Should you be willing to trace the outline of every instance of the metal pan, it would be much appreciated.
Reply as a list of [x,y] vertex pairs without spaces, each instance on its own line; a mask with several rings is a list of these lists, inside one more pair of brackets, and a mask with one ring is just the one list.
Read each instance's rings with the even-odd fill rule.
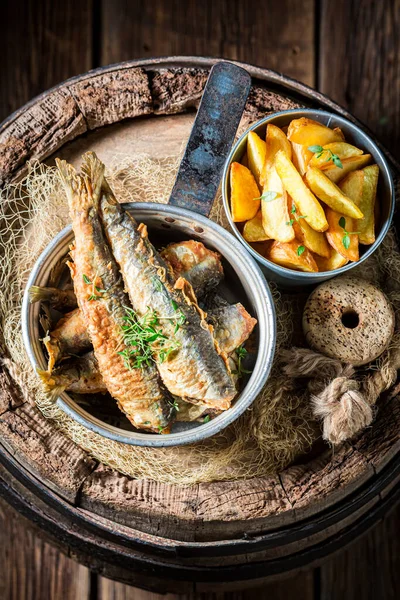
[[[246,71],[230,63],[218,63],[212,69],[171,196],[170,205],[150,204],[124,204],[138,222],[144,222],[148,228],[150,239],[156,247],[175,241],[194,239],[201,241],[209,248],[218,251],[223,257],[225,279],[220,293],[231,303],[240,301],[258,321],[256,328],[256,346],[252,371],[231,408],[207,423],[174,423],[170,434],[160,435],[136,431],[128,422],[118,427],[97,417],[92,411],[86,410],[67,393],[61,394],[57,402],[65,412],[86,427],[104,436],[120,442],[143,446],[172,446],[193,443],[219,432],[247,409],[262,389],[268,377],[273,362],[276,334],[274,305],[268,285],[257,264],[232,235],[203,215],[209,214],[220,180],[225,160],[233,142],[250,87],[250,77]],[[51,269],[66,254],[73,239],[72,227],[67,227],[49,244],[36,263],[27,284],[27,290],[33,285],[46,286]],[[39,319],[40,307],[36,304],[30,305],[27,291],[23,300],[22,321],[24,341],[32,366],[36,369],[46,368],[46,362],[40,340]]]
[[[382,242],[390,226],[393,216],[395,203],[393,179],[385,156],[372,139],[359,127],[341,116],[321,110],[311,109],[293,109],[273,114],[255,123],[241,136],[232,149],[227,159],[223,175],[222,190],[225,211],[232,230],[244,246],[259,262],[267,277],[285,287],[295,287],[320,283],[333,277],[350,271],[371,256]],[[380,205],[381,213],[377,228],[376,241],[370,246],[359,246],[362,251],[358,262],[351,262],[339,269],[327,272],[312,273],[296,271],[279,266],[262,256],[248,244],[233,221],[231,216],[229,199],[230,195],[229,173],[231,162],[240,162],[246,149],[248,131],[254,131],[264,140],[268,123],[272,123],[280,127],[288,125],[291,120],[301,117],[307,117],[333,128],[340,127],[345,135],[346,141],[363,149],[365,153],[371,154],[375,163],[379,165],[380,171],[378,186],[378,198]]]

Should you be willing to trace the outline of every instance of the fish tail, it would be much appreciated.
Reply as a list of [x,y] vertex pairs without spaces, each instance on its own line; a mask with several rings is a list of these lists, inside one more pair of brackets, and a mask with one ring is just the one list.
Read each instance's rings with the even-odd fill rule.
[[100,160],[94,152],[87,152],[83,157],[83,161],[81,169],[82,177],[88,194],[92,199],[94,205],[97,206],[100,198],[100,193],[104,178],[105,165]]
[[90,195],[85,192],[85,187],[82,178],[77,173],[73,166],[63,160],[56,159],[56,163],[61,180],[67,196],[71,218],[73,219],[75,215],[88,210],[93,206],[93,203]]
[[37,286],[31,286],[28,292],[29,298],[30,303],[35,303],[39,301],[48,301],[53,297],[54,290],[48,288]]
[[44,388],[50,399],[54,402],[63,391],[65,391],[66,387],[65,385],[60,385],[54,377],[48,371],[37,369],[37,373],[42,383]]

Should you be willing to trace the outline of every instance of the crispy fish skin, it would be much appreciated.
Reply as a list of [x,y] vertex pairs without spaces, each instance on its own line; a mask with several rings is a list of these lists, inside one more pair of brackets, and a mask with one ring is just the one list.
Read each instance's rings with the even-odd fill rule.
[[102,393],[106,393],[107,389],[100,373],[96,359],[92,351],[80,357],[66,362],[52,372],[37,370],[40,378],[50,396],[54,399],[63,391],[65,390],[82,394]]
[[29,290],[29,299],[31,304],[39,301],[48,302],[51,307],[61,312],[71,310],[77,307],[77,303],[75,293],[73,289],[66,289],[66,290],[50,287],[31,286]]
[[48,371],[51,373],[55,365],[63,358],[67,355],[75,354],[79,354],[90,349],[91,342],[87,332],[86,323],[79,308],[68,313],[58,321],[55,329],[51,332],[47,334],[43,341],[49,356],[48,363]]
[[[219,283],[222,266],[216,253],[210,251],[202,244],[193,240],[175,244],[172,252],[168,254],[168,258],[174,255],[174,272],[183,272],[186,278],[193,286],[195,291],[203,295],[210,289],[209,280],[213,281],[213,287]],[[59,321],[55,330],[51,332],[43,339],[49,354],[49,372],[61,360],[70,354],[78,354],[91,348],[91,342],[82,313],[78,309],[69,315],[72,319],[67,319],[68,315]],[[59,290],[55,288],[47,288],[32,286],[31,302],[42,300],[47,300],[51,297],[58,298],[57,292],[63,293],[68,292],[69,301],[77,307],[77,302],[74,290]],[[186,254],[185,249],[181,250],[182,245],[188,246],[193,257],[181,263],[179,257]],[[50,305],[56,308],[50,299]],[[190,242],[195,243],[193,247]]]
[[79,306],[84,318],[103,380],[110,393],[135,427],[155,431],[167,431],[171,411],[171,407],[161,386],[156,368],[152,366],[141,369],[130,369],[120,352],[127,348],[124,342],[122,327],[125,323],[126,309],[129,303],[117,265],[105,240],[98,213],[98,205],[104,170],[104,166],[99,162],[93,163],[90,156],[86,155],[82,169],[83,177],[78,176],[73,168],[64,161],[56,161],[66,191],[75,238],[75,247],[71,253],[74,263],[69,265]]
[[241,303],[237,304],[222,306],[209,310],[207,314],[207,320],[213,325],[215,338],[218,342],[220,349],[228,355],[244,343],[249,337],[258,321],[250,315]]
[[[205,320],[205,314],[198,308],[196,298],[189,283],[182,276],[175,281],[170,269],[148,240],[147,229],[143,224],[139,225],[116,201],[107,183],[104,181],[103,192],[100,203],[100,212],[105,232],[116,260],[120,267],[133,307],[141,317],[149,308],[157,312],[163,333],[169,339],[174,339],[180,346],[164,363],[155,353],[155,358],[160,373],[165,385],[173,395],[198,401],[202,401],[213,407],[224,410],[229,408],[232,400],[236,394],[235,386],[226,363],[217,350],[212,331]],[[184,315],[185,321],[176,331],[176,320],[178,315]]]
[[224,274],[220,255],[216,252],[212,251],[205,247],[203,243],[193,240],[184,241],[170,244],[160,252],[161,257],[171,265],[176,278],[183,277],[191,284],[197,297],[200,298],[213,288],[217,287],[223,278]]

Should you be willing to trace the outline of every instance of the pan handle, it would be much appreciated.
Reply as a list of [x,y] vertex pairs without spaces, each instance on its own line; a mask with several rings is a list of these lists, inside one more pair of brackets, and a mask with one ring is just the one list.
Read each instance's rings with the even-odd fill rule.
[[248,72],[235,64],[227,62],[220,62],[212,66],[192,129],[170,198],[169,204],[186,208],[203,215],[209,215],[221,178],[223,168],[228,154],[234,141],[235,136],[251,86],[251,78]]

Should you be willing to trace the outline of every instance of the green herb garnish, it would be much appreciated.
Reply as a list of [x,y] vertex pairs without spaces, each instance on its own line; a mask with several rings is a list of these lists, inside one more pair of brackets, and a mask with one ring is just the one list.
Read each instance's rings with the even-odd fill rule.
[[152,364],[155,360],[155,355],[160,363],[165,362],[173,353],[179,349],[180,345],[179,341],[164,334],[161,328],[161,321],[166,320],[175,323],[174,335],[185,321],[185,317],[181,311],[177,309],[177,315],[172,317],[165,317],[159,316],[155,310],[151,310],[148,306],[146,313],[141,317],[131,308],[125,306],[126,314],[124,318],[126,324],[122,326],[122,330],[124,342],[127,347],[123,351],[117,352],[124,358],[126,366],[130,369],[137,368],[143,368]]
[[95,282],[98,276],[97,272],[92,282],[86,274],[83,274],[83,280],[85,284],[90,285],[92,286],[91,293],[88,298],[89,301],[97,300],[101,297],[97,294],[102,294],[106,292],[107,290],[99,287],[95,285]]
[[243,359],[247,356],[248,352],[244,347],[245,346],[241,345],[235,350],[238,360],[237,364],[237,368],[236,370],[232,370],[232,374],[233,374],[237,375],[239,379],[240,378],[245,374],[249,374],[252,372],[243,368],[242,363]]
[[256,200],[262,200],[266,202],[270,202],[278,198],[279,194],[277,192],[271,191],[266,191],[259,197],[253,199]]
[[326,149],[319,145],[313,145],[308,147],[308,150],[315,154],[316,158],[320,158],[324,153],[327,153],[327,157],[325,162],[331,161],[339,168],[343,169],[343,165],[339,156],[331,151],[330,149]]
[[297,251],[297,255],[300,256],[304,253],[306,249],[305,246],[301,245],[299,247],[298,245]]
[[207,423],[209,422],[211,417],[209,416],[211,415],[206,415],[203,420],[203,423]]
[[351,241],[350,239],[350,235],[357,235],[361,232],[348,232],[346,229],[346,221],[344,216],[341,216],[339,220],[338,225],[343,229],[344,233],[342,240],[343,245],[347,250],[350,246]]
[[307,218],[307,215],[297,215],[296,205],[295,207],[294,203],[291,210],[291,214],[295,215],[294,216],[294,218],[291,218],[290,221],[286,222],[286,226],[287,225],[293,226],[294,222],[299,220],[300,219]]

